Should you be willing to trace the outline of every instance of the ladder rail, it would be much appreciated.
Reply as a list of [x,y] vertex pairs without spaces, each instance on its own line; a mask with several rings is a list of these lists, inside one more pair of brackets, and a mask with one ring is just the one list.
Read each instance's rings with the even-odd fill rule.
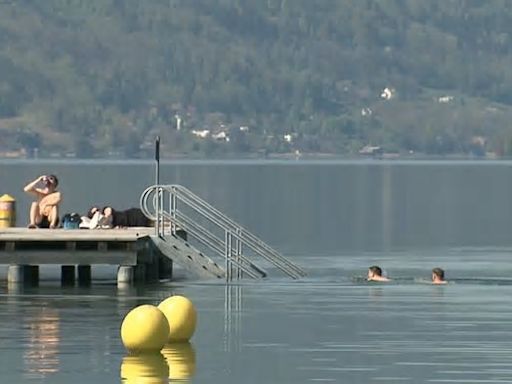
[[[273,264],[291,277],[296,278],[302,277],[304,276],[293,264],[288,262],[285,258],[281,257],[277,252],[269,252],[270,247],[262,247],[262,244],[266,244],[254,236],[251,236],[248,231],[241,227],[236,232],[236,228],[232,227],[229,229],[232,231],[231,236],[239,240],[249,248],[260,256]],[[223,228],[223,222],[217,217],[209,212],[206,212],[201,209],[192,201],[187,198],[182,198],[181,200],[187,203],[188,206],[194,209],[215,224]],[[177,220],[177,224],[180,225],[180,224]],[[289,269],[293,270],[290,273]]]
[[[241,269],[249,275],[253,275],[250,277],[258,278],[267,277],[267,272],[263,268],[256,264],[247,257],[242,254],[237,254],[235,253],[240,265],[242,265]],[[222,242],[216,237],[210,233],[211,234],[196,234],[196,240],[209,247],[222,257],[224,256],[224,250]],[[187,230],[193,228],[193,226],[184,225],[182,229]],[[233,248],[233,252],[237,251]]]
[[[170,193],[174,192],[177,197],[188,206],[194,210],[199,214],[205,217],[213,223],[225,230],[230,232],[230,235],[235,237],[268,261],[293,278],[303,277],[305,273],[280,255],[262,241],[256,237],[239,225],[203,200],[196,196],[185,188],[180,186],[172,185],[170,186],[159,186],[155,188],[160,191],[155,196],[153,203],[157,202],[162,206],[161,201],[156,200],[156,196],[161,195],[161,190],[164,189]],[[180,195],[176,192],[183,190],[186,192]],[[145,211],[150,212],[146,204]],[[171,216],[171,220],[176,218]],[[230,260],[229,255],[226,255]]]
[[[224,254],[224,248],[222,242],[212,233],[189,218],[185,216],[185,219],[178,211],[176,216],[177,220],[177,225],[182,229],[186,231],[194,232],[194,237],[200,242],[213,250],[222,257]],[[241,269],[251,277],[257,279],[267,276],[267,274],[265,270],[255,264],[246,257],[242,255],[239,255],[239,262],[235,260],[230,261]],[[163,218],[169,218],[169,214],[164,214]]]
[[[162,215],[167,219],[183,229],[194,227],[192,232],[196,237],[200,236],[194,231],[200,231],[202,237],[206,233],[210,240],[214,238],[215,246],[210,241],[204,245],[212,247],[215,250],[222,256],[224,256],[225,247],[224,246],[224,242],[202,226],[195,222],[181,211],[177,209],[172,214],[162,210]],[[236,256],[241,258],[242,261],[246,263],[252,268],[258,271],[259,274],[266,276],[267,273],[260,267],[255,264],[246,257],[239,253]],[[208,213],[201,210],[197,210],[195,211],[201,214],[222,229],[224,224],[218,220],[218,218]],[[236,239],[244,242],[243,238],[239,235],[238,231],[232,230],[233,232],[229,234]],[[190,202],[186,201],[192,209],[195,205],[193,201]],[[268,255],[262,254],[263,257],[270,261],[273,261],[266,256]],[[252,250],[261,254],[261,252],[257,248]],[[254,247],[250,246],[248,247],[252,249]],[[231,251],[235,251],[234,247]],[[230,258],[231,262],[234,258]],[[186,220],[186,223],[181,220]]]
[[[233,264],[253,278],[255,274],[266,275],[265,271],[259,267],[242,254],[242,245],[246,247],[275,266],[289,276],[295,279],[305,276],[307,272],[284,257],[274,249],[236,222],[202,199],[183,186],[175,185],[155,185],[147,188],[142,194],[140,200],[140,205],[144,215],[159,224],[156,230],[159,236],[164,237],[166,228],[164,224],[166,219],[170,226],[170,231],[174,232],[177,226],[187,231],[204,245],[226,258],[226,267],[231,269]],[[178,201],[225,233],[225,238],[221,239],[204,227],[200,225],[178,208]],[[165,210],[164,192],[167,192],[169,201],[169,211]],[[226,270],[226,275],[232,276],[230,272]]]
[[[220,226],[225,225],[229,227],[235,232],[234,236],[243,242],[258,254],[282,269],[291,269],[297,277],[303,277],[307,274],[303,270],[285,258],[263,241],[227,216],[208,204],[207,202],[196,196],[184,187],[181,186],[177,187],[173,185],[172,187],[179,191],[184,191],[185,193],[177,195],[192,208],[196,209],[198,213],[203,214],[209,218]],[[236,234],[237,229],[240,231],[240,235]]]

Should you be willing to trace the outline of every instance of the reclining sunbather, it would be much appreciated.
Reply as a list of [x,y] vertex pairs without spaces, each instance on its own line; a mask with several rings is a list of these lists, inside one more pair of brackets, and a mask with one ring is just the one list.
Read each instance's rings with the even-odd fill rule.
[[94,206],[89,209],[87,216],[82,217],[82,221],[79,228],[88,228],[92,229],[97,228],[112,228],[135,227],[148,227],[153,225],[152,221],[145,216],[139,208],[132,208],[122,211],[118,211],[109,206],[105,206],[102,210],[98,206]]

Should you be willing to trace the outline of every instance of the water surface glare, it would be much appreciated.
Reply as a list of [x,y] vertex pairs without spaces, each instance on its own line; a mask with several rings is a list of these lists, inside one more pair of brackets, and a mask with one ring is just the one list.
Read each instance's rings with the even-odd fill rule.
[[[278,383],[317,382],[358,383],[381,382],[435,383],[461,382],[498,383],[512,382],[512,284],[508,283],[501,249],[498,253],[472,249],[494,263],[493,279],[470,279],[463,270],[464,278],[457,279],[457,270],[452,271],[453,280],[446,286],[433,286],[422,280],[419,263],[399,271],[405,277],[389,284],[366,283],[361,277],[365,269],[344,270],[327,266],[334,257],[319,257],[317,266],[305,280],[293,281],[277,278],[259,282],[246,282],[227,286],[222,283],[191,280],[154,286],[120,289],[106,281],[88,288],[64,288],[47,281],[36,288],[4,286],[0,299],[0,341],[2,378],[5,382],[78,383],[100,382],[104,383],[169,382],[169,378],[197,383]],[[145,303],[155,304],[171,294],[184,294],[193,300],[199,312],[198,328],[190,344],[174,346],[151,358],[127,356],[120,341],[119,328],[124,315],[134,306]],[[348,265],[357,265],[363,257],[343,255]],[[389,254],[390,263],[399,262]],[[426,261],[423,272],[431,265]]]
[[[234,285],[181,278],[173,283],[120,290],[112,282],[116,268],[93,270],[93,277],[101,277],[90,288],[59,287],[55,270],[41,268],[41,286],[34,288],[0,285],[0,368],[2,383],[164,383],[179,380],[207,384],[244,383],[512,383],[512,280],[510,262],[512,251],[512,162],[386,161],[253,161],[242,162],[170,161],[162,163],[161,182],[182,184],[220,209],[308,271],[308,278],[292,282],[272,268],[267,268],[271,277],[261,282],[247,281]],[[138,205],[141,192],[154,181],[152,161],[0,161],[0,194],[9,193],[17,199],[18,225],[26,226],[30,199],[23,191],[23,186],[41,174],[58,174],[63,197],[62,212],[85,212],[93,203],[123,209]],[[118,335],[122,319],[130,309],[140,304],[156,304],[173,293],[189,296],[198,308],[198,328],[190,344],[174,345],[153,356],[127,356]],[[379,264],[393,280],[390,284],[370,284],[364,281],[368,265]],[[429,285],[431,268],[443,266],[451,283],[446,286]],[[5,279],[5,268],[0,266],[0,281]]]

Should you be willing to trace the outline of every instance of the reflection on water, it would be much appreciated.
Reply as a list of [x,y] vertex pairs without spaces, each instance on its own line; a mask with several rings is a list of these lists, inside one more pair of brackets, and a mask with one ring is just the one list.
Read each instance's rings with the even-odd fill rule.
[[241,285],[236,285],[228,284],[225,286],[224,301],[224,350],[228,352],[232,350],[239,351],[240,347],[241,319],[242,309],[242,301],[243,291]]
[[120,371],[121,382],[128,384],[144,383],[151,384],[159,384],[168,383],[169,368],[165,359],[161,353],[153,353],[134,356],[129,355],[123,358]]
[[7,293],[11,295],[15,295],[22,294],[24,289],[24,285],[17,282],[16,283],[10,282],[8,282],[7,287]]
[[[182,281],[120,290],[114,285],[94,285],[86,289],[43,285],[16,290],[0,286],[0,326],[1,382],[53,384],[76,383],[166,383],[178,381],[210,384],[236,382],[247,384],[266,382],[273,383],[338,382],[357,384],[380,382],[431,383],[435,382],[490,383],[512,382],[509,357],[512,352],[512,286],[509,271],[511,248],[504,251],[484,252],[477,258],[466,252],[456,260],[439,264],[436,254],[408,255],[386,253],[386,258],[377,261],[391,270],[396,278],[391,284],[373,284],[352,277],[362,273],[375,257],[362,255],[316,258],[307,278],[297,281],[275,278],[226,285],[218,282]],[[143,303],[155,304],[172,294],[182,294],[190,298],[198,309],[199,322],[191,344],[174,344],[151,356],[126,356],[119,335],[119,328],[123,318],[130,309]],[[443,264],[450,272],[450,283],[444,286],[433,286],[424,278],[431,265]],[[449,250],[438,252],[444,256]]]
[[186,382],[194,376],[196,367],[196,360],[195,351],[191,343],[176,343],[165,346],[161,353],[154,353],[138,355],[128,355],[123,358],[120,371],[121,382],[127,384],[143,383],[154,384],[168,383],[170,381]]
[[[0,370],[2,383],[79,384],[124,382],[166,383],[180,378],[198,383],[287,383],[325,382],[359,384],[380,383],[512,383],[512,280],[510,276],[512,209],[512,163],[459,163],[387,164],[377,161],[320,165],[299,161],[294,166],[258,164],[246,165],[169,163],[162,167],[162,180],[184,184],[308,270],[308,278],[292,282],[269,270],[271,278],[228,285],[184,279],[159,286],[129,287],[93,283],[89,290],[45,288],[45,281],[39,287],[1,286],[0,303]],[[153,183],[149,163],[124,165],[49,163],[38,162],[0,167],[0,172],[17,198],[20,212],[27,212],[31,200],[21,192],[27,180],[50,169],[62,177],[65,196],[63,211],[86,211],[92,202],[114,202],[119,208],[133,206],[146,186]],[[119,338],[119,325],[129,309],[144,303],[156,304],[173,293],[189,296],[197,307],[199,320],[192,347],[174,348],[152,358],[126,356]],[[369,285],[364,279],[368,265],[378,264],[387,269],[395,282],[384,285]],[[450,284],[438,288],[427,283],[434,265],[446,269]],[[83,180],[103,180],[102,188],[87,188]]]
[[162,351],[169,368],[169,379],[176,381],[186,382],[194,376],[196,368],[196,356],[194,346],[189,342],[184,343],[178,343],[166,345]]
[[24,353],[25,371],[29,376],[39,376],[43,377],[58,372],[59,368],[59,351],[60,337],[59,333],[60,321],[58,311],[48,308],[42,308],[40,312],[34,317],[29,319],[27,324],[28,334],[26,349]]

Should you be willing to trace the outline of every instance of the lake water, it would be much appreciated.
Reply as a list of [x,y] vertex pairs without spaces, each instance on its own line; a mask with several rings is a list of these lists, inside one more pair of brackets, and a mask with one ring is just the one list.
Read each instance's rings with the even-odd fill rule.
[[[183,184],[244,225],[309,272],[306,278],[293,282],[272,269],[268,279],[228,285],[218,281],[202,281],[181,275],[175,282],[118,290],[108,270],[90,288],[60,287],[50,276],[36,288],[0,285],[0,369],[2,382],[23,383],[163,383],[162,376],[197,383],[291,383],[324,382],[347,383],[512,383],[512,279],[510,275],[512,212],[512,162],[384,162],[380,161],[268,162],[239,162],[171,162],[162,164],[162,182]],[[63,212],[84,211],[92,204],[110,204],[120,209],[137,205],[141,190],[154,182],[152,162],[30,162],[0,161],[0,191],[17,197],[18,225],[25,225],[29,200],[21,192],[23,185],[43,172],[58,174],[64,196]],[[127,357],[118,333],[124,315],[134,306],[145,303],[156,304],[173,293],[188,296],[198,309],[198,327],[190,344],[177,346],[149,358]],[[388,284],[371,284],[363,281],[368,265],[379,263],[394,280]],[[427,283],[432,267],[445,267],[450,284],[435,287]]]

